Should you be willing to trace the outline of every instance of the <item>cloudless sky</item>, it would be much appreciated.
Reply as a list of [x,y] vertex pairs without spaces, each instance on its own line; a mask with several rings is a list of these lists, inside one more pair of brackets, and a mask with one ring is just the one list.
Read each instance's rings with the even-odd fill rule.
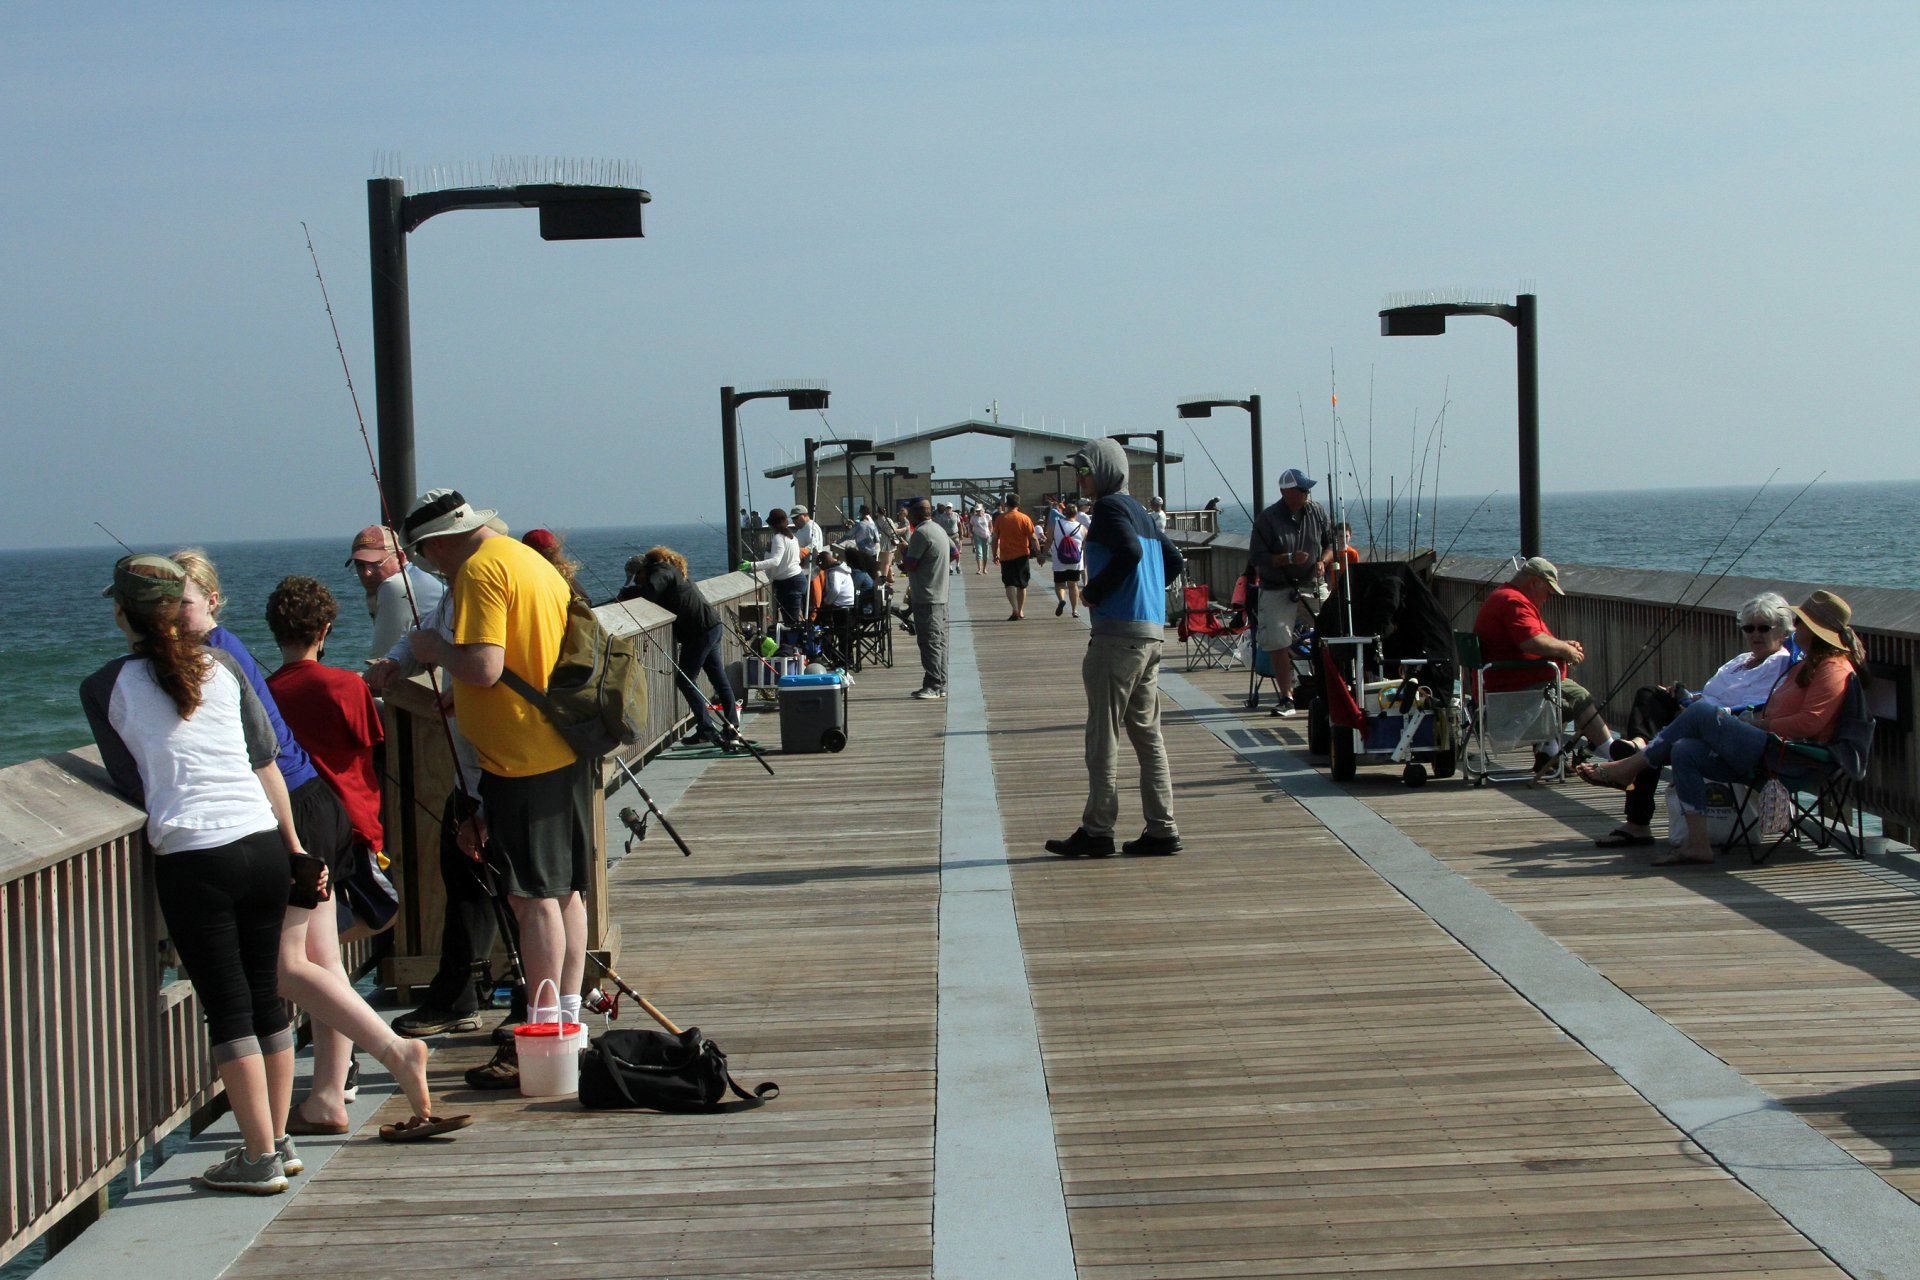
[[[310,222],[370,424],[373,408],[364,190],[377,153],[399,151],[410,166],[529,153],[637,160],[652,196],[644,240],[545,244],[532,212],[470,212],[437,218],[409,238],[420,479],[501,507],[516,527],[720,518],[717,387],[793,377],[828,379],[833,429],[878,435],[975,416],[1100,431],[1173,427],[1173,403],[1196,394],[1263,392],[1269,473],[1299,461],[1303,399],[1313,470],[1324,469],[1330,372],[1364,456],[1371,378],[1375,484],[1382,492],[1449,393],[1442,492],[1513,491],[1513,346],[1505,324],[1461,319],[1444,338],[1382,340],[1375,314],[1389,292],[1449,286],[1540,293],[1544,471],[1548,490],[1760,481],[1775,465],[1864,480],[1920,477],[1914,306],[1920,190],[1920,7],[1885,4],[304,4],[201,5],[10,4],[0,19],[0,442],[6,448],[0,548],[86,544],[98,518],[134,543],[347,533],[376,515],[370,480],[299,226]],[[757,473],[825,423],[760,402],[743,411],[759,508],[785,496]],[[1244,497],[1248,459],[1244,418],[1227,414],[1197,428]],[[1003,444],[938,453],[948,473],[999,470]],[[1184,487],[1196,503],[1224,487],[1196,448]]]

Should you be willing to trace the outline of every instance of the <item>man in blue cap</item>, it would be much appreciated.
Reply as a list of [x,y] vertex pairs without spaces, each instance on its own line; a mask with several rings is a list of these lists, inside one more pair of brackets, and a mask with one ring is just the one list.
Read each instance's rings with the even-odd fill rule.
[[1278,691],[1278,703],[1270,714],[1290,718],[1294,713],[1294,672],[1288,651],[1299,628],[1312,625],[1318,609],[1328,596],[1327,577],[1335,554],[1331,522],[1325,510],[1308,496],[1316,481],[1300,468],[1290,468],[1279,475],[1280,498],[1256,517],[1249,540],[1249,563],[1260,579],[1256,641],[1269,655]]

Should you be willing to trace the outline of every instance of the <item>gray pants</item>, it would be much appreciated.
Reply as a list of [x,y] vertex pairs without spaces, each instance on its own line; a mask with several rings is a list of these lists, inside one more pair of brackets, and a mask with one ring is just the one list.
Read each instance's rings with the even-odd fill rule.
[[946,603],[912,603],[911,609],[923,671],[923,687],[944,691],[947,686],[947,639],[948,607]]
[[1085,734],[1085,755],[1089,778],[1089,794],[1081,825],[1090,836],[1112,836],[1119,815],[1116,754],[1123,726],[1139,763],[1141,794],[1147,834],[1158,836],[1177,835],[1172,809],[1170,770],[1160,731],[1157,675],[1162,653],[1162,640],[1098,635],[1091,637],[1081,670],[1089,708]]

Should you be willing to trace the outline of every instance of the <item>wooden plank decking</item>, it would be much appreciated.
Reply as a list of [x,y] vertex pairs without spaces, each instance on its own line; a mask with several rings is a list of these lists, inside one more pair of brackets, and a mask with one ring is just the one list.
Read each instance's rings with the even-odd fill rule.
[[[228,1274],[451,1277],[512,1270],[542,1276],[932,1275],[942,753],[991,771],[998,794],[1076,1264],[1086,1277],[1836,1275],[1839,1268],[1639,1095],[1188,714],[1166,715],[1186,854],[1173,859],[1061,862],[1039,850],[1043,838],[1072,830],[1082,803],[1080,629],[1039,606],[1008,624],[995,579],[966,576],[988,734],[945,738],[943,708],[904,697],[918,682],[909,640],[897,668],[861,676],[844,754],[776,759],[777,784],[745,760],[713,766],[672,811],[698,856],[684,861],[653,841],[616,868],[613,907],[626,932],[624,973],[669,1012],[720,1039],[743,1079],[779,1078],[785,1094],[765,1109],[721,1116],[589,1115],[567,1105],[453,1091],[482,1121],[452,1144],[396,1148],[360,1137],[307,1183]],[[1804,860],[1689,878],[1647,874],[1586,844],[1606,821],[1599,795],[1434,785],[1419,793],[1364,776],[1352,790],[1441,858],[1914,1194],[1920,897],[1851,866]],[[486,1050],[467,1036],[435,1054],[436,1076],[451,1083]],[[1194,682],[1228,700],[1237,682],[1201,673]]]

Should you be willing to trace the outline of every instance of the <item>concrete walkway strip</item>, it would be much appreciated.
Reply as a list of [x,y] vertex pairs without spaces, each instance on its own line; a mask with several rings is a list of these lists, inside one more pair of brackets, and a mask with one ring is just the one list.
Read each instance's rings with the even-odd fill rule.
[[981,743],[988,722],[963,589],[952,591],[947,717],[942,796],[934,1194],[934,1280],[1061,1280],[1076,1275],[1038,1034],[1015,916],[1005,843],[991,763]]
[[1385,819],[1179,674],[1165,672],[1160,682],[1167,695],[1248,762],[1269,776],[1376,872],[1648,1100],[1652,1105],[1854,1277],[1920,1278],[1920,1206],[1669,1023],[1651,1012],[1518,914],[1444,864]]

